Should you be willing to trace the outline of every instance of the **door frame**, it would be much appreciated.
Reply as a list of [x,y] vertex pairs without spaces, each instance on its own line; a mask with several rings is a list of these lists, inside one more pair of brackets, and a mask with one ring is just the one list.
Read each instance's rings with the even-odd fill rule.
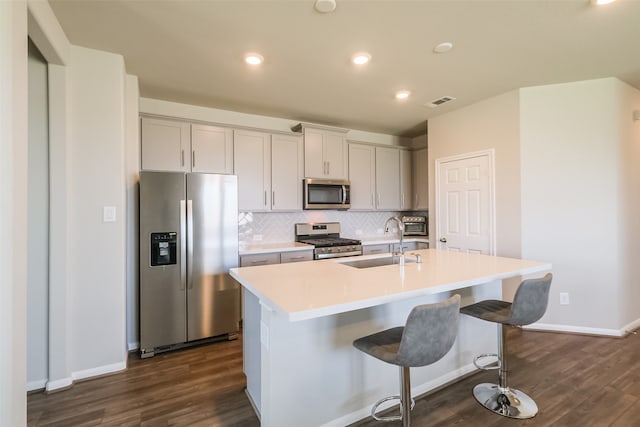
[[436,236],[433,247],[437,248],[440,242],[441,234],[440,217],[439,219],[440,207],[440,202],[441,188],[440,175],[442,164],[456,161],[465,160],[477,157],[487,156],[489,161],[489,214],[490,242],[491,248],[490,255],[496,255],[497,251],[496,235],[495,178],[495,148],[485,150],[477,151],[439,158],[435,160],[435,190]]

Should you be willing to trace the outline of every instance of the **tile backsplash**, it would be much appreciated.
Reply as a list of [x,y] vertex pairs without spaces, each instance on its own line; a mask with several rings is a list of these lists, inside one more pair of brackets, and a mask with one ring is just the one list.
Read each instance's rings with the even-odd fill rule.
[[[399,212],[365,212],[322,210],[316,211],[286,212],[239,212],[239,237],[240,243],[277,242],[294,242],[294,224],[310,222],[341,222],[341,236],[355,238],[382,236],[384,232],[383,228],[386,220],[391,216],[403,215]],[[425,214],[416,212],[411,214]]]

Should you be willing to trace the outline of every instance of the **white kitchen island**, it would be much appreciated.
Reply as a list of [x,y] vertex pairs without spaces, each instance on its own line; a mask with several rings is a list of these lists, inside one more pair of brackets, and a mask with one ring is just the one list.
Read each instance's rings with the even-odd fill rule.
[[[230,269],[231,274],[243,287],[243,310],[244,370],[247,377],[247,393],[264,427],[343,426],[368,416],[371,406],[377,399],[399,393],[398,369],[366,355],[352,347],[352,340],[390,327],[403,325],[410,310],[416,305],[444,300],[454,293],[461,294],[463,306],[484,299],[501,297],[501,279],[517,276],[538,275],[552,269],[549,263],[429,249],[411,252],[422,255],[422,263],[408,263],[403,267],[392,265],[360,269],[343,264],[358,259],[380,258],[380,255]],[[473,371],[472,359],[477,354],[495,352],[497,343],[496,327],[488,323],[461,316],[458,338],[449,354],[435,364],[421,368],[411,368],[412,395],[421,394]]]

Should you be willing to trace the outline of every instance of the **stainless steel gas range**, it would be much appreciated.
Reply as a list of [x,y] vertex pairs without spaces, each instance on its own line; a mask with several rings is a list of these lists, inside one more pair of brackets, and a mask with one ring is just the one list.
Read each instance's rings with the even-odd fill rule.
[[360,240],[344,238],[340,237],[340,223],[336,222],[331,222],[327,223],[301,223],[295,224],[295,241],[315,246],[314,253],[314,259],[322,259],[362,255],[362,246]]

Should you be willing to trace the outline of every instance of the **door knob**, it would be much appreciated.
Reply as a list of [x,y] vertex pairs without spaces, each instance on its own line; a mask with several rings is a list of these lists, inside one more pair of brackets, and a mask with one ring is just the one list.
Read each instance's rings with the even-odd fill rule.
[[439,241],[443,243],[446,243],[447,241],[448,240],[444,237],[442,238],[440,238]]

